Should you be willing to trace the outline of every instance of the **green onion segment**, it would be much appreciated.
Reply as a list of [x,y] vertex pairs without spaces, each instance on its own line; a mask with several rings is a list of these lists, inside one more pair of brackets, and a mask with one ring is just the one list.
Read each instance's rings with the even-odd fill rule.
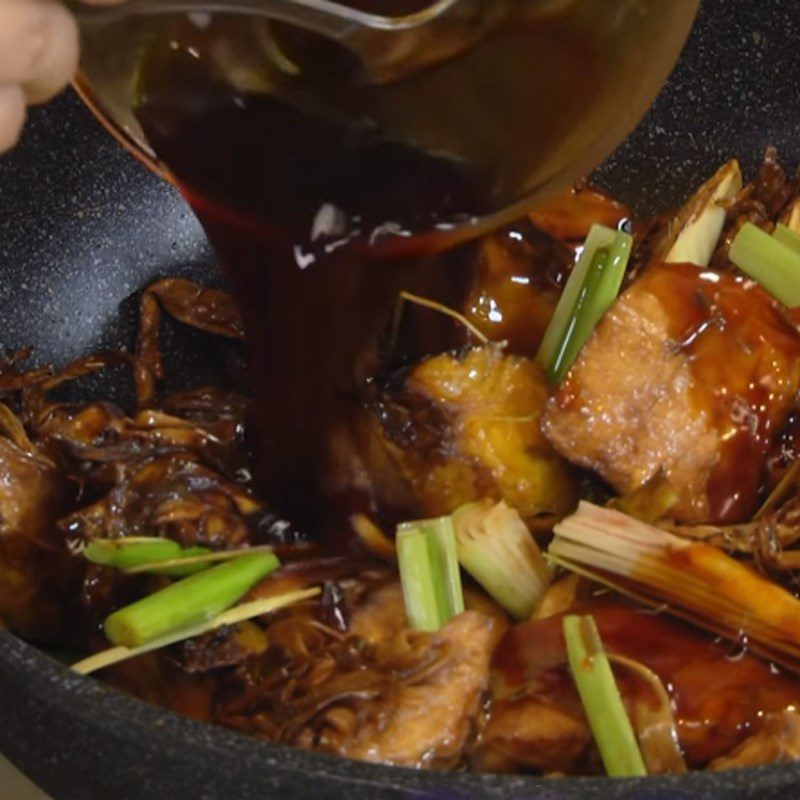
[[611,777],[643,776],[647,774],[643,758],[606,655],[593,617],[568,615],[563,618],[563,630],[570,669],[582,702],[586,716],[607,773]]
[[259,581],[280,566],[276,556],[269,551],[243,556],[183,579],[165,588],[111,614],[105,622],[105,635],[113,644],[135,648],[176,631],[203,623],[234,605]]
[[792,308],[800,306],[800,253],[787,244],[788,238],[785,233],[793,233],[788,229],[779,236],[772,236],[752,223],[746,223],[742,227],[731,245],[729,255],[731,261],[740,269],[787,307]]
[[122,570],[136,569],[147,564],[155,565],[161,562],[170,562],[180,559],[199,556],[210,552],[209,548],[195,547],[184,549],[176,542],[168,539],[152,537],[128,537],[120,539],[96,539],[89,541],[83,551],[84,558],[93,563]]
[[281,595],[265,598],[236,606],[199,625],[185,628],[154,640],[135,648],[116,646],[95,654],[72,665],[72,669],[79,674],[87,675],[155,650],[159,650],[182,641],[200,636],[223,627],[233,626],[247,620],[253,619],[294,604],[318,596],[322,592],[318,586],[309,589],[294,591]]
[[782,244],[788,247],[800,255],[800,234],[782,223],[778,223],[774,232],[773,237]]
[[438,630],[451,619],[464,611],[464,602],[453,525],[450,516],[406,523],[398,526],[396,542],[400,574],[406,610],[410,626],[416,630],[433,632]]
[[473,503],[461,507],[452,515],[459,561],[464,568],[498,604],[517,620],[529,619],[552,580],[552,571],[533,537],[517,511],[504,503]]
[[585,242],[583,251],[571,273],[543,339],[537,358],[552,383],[560,383],[599,321],[612,305],[619,292],[632,248],[632,236],[600,225],[593,225]]

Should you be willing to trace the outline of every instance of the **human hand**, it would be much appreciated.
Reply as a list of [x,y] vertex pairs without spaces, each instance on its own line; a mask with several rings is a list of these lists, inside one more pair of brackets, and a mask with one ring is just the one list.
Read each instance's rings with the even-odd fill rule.
[[[0,0],[0,153],[14,146],[18,139],[25,119],[27,106],[45,101],[62,89],[74,75],[78,62],[78,33],[76,24],[71,14],[58,0]],[[98,4],[108,3],[115,0],[86,0]]]
[[75,22],[65,7],[55,0],[0,0],[0,153],[16,144],[25,118],[27,105],[48,99],[66,85],[77,67],[78,55],[78,36]]

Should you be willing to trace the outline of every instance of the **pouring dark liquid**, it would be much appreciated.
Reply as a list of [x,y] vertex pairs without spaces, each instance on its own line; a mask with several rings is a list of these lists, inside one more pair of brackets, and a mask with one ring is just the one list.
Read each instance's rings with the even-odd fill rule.
[[[220,60],[218,36],[241,21],[219,20],[203,32],[186,23],[152,48],[142,72],[138,116],[155,151],[170,168],[202,222],[233,285],[247,324],[255,392],[260,481],[278,510],[314,527],[314,508],[308,499],[319,494],[321,475],[330,473],[329,450],[332,437],[342,438],[358,408],[358,392],[375,367],[380,336],[395,311],[399,291],[407,290],[457,307],[470,276],[451,259],[426,256],[424,243],[412,259],[393,257],[393,242],[401,250],[415,233],[441,229],[490,209],[493,177],[466,159],[428,153],[387,133],[375,115],[395,87],[375,87],[364,82],[360,64],[348,51],[319,37],[282,28],[273,31],[285,57],[302,68],[302,76],[273,74],[273,93],[234,90]],[[488,50],[480,59],[496,62],[495,73],[519,68],[521,46],[536,48],[536,36],[549,40],[553,31],[505,31],[484,45]],[[368,3],[373,11],[416,10],[419,2]],[[590,60],[588,46],[576,40],[572,49],[581,68]],[[576,97],[572,112],[576,114],[592,93],[589,81],[586,97]],[[421,117],[440,112],[430,106],[413,109]],[[544,140],[557,136],[558,125],[549,125]],[[376,260],[370,247],[379,243],[384,257]],[[441,105],[449,102],[447,93],[436,95]],[[442,347],[453,343],[445,337],[435,337]],[[540,137],[530,148],[548,146]],[[452,108],[455,125],[459,109]]]
[[[200,27],[182,19],[149,46],[140,72],[137,116],[153,148],[175,177],[199,217],[234,288],[247,325],[255,394],[259,479],[268,499],[279,511],[313,528],[323,475],[328,483],[323,493],[336,495],[336,472],[359,469],[346,459],[331,467],[331,442],[347,440],[359,407],[359,392],[376,367],[380,339],[395,311],[399,291],[406,290],[458,307],[470,277],[453,259],[434,255],[446,245],[449,229],[497,208],[498,199],[542,181],[541,165],[586,143],[573,132],[583,123],[608,109],[609,98],[600,91],[609,77],[608,60],[568,15],[542,19],[528,15],[533,4],[517,3],[465,51],[400,81],[379,85],[367,79],[361,60],[335,42],[282,25],[222,17]],[[362,0],[357,7],[380,13],[409,13],[429,4],[416,0]],[[441,332],[412,342],[411,357],[454,344]],[[341,482],[357,486],[357,474]]]

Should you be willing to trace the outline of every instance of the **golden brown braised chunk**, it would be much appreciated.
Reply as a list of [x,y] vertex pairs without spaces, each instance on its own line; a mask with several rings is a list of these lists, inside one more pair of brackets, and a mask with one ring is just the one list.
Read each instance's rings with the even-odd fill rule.
[[412,369],[398,388],[386,391],[377,407],[386,446],[417,500],[420,514],[435,515],[450,513],[464,503],[485,499],[504,500],[527,519],[542,513],[566,513],[576,501],[575,484],[568,468],[540,432],[540,416],[548,392],[540,369],[528,359],[506,355],[491,346],[473,349],[460,356],[444,354],[423,361]]
[[435,634],[415,632],[407,627],[400,584],[383,574],[382,585],[367,591],[355,604],[350,625],[343,633],[321,624],[313,608],[291,610],[266,628],[269,649],[244,661],[236,672],[224,679],[215,717],[218,722],[265,738],[364,760],[415,767],[451,768],[463,764],[476,737],[489,684],[489,665],[493,649],[507,625],[502,619],[471,609],[455,618]]
[[423,682],[402,685],[373,709],[365,707],[365,722],[342,750],[343,755],[363,760],[407,766],[422,766],[440,761],[453,763],[457,761],[475,734],[483,693],[488,689],[489,663],[494,635],[495,621],[476,612],[467,611],[447,624],[436,637],[448,653],[442,666]]
[[[757,658],[661,614],[656,614],[618,600],[604,599],[578,603],[573,613],[593,614],[606,650],[643,664],[659,676],[671,695],[678,739],[689,767],[698,769],[738,748],[752,734],[761,734],[762,745],[776,736],[776,725],[768,722],[770,715],[793,709],[800,700],[800,679]],[[482,735],[482,759],[485,763],[510,769],[524,767],[581,774],[601,770],[575,686],[567,667],[561,615],[523,623],[510,629],[495,651],[492,666],[493,710]],[[615,668],[615,677],[632,718],[636,703],[652,701],[647,687],[631,672]],[[786,754],[793,752],[787,742]]]
[[738,522],[747,519],[756,509],[769,444],[792,408],[800,377],[800,336],[786,320],[776,302],[753,283],[683,264],[657,266],[647,271],[622,296],[602,320],[543,414],[543,431],[558,452],[571,461],[594,470],[622,494],[634,492],[661,472],[680,499],[671,512],[678,521]]

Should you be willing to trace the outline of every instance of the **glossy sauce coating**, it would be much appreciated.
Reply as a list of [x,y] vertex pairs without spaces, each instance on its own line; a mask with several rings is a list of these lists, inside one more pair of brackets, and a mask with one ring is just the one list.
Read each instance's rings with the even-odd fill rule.
[[766,471],[769,447],[794,407],[800,373],[800,337],[777,303],[752,282],[685,264],[664,264],[650,268],[629,286],[600,322],[547,407],[543,419],[544,431],[564,458],[596,471],[622,495],[635,491],[661,473],[679,497],[671,512],[677,521],[730,523],[748,520],[757,507]]
[[[615,600],[603,599],[588,602],[575,608],[571,613],[593,614],[606,650],[626,656],[647,666],[660,677],[673,700],[680,741],[690,766],[699,767],[727,752],[758,729],[764,714],[800,706],[800,678],[782,671],[747,653],[746,648],[716,641],[662,614],[656,614]],[[497,693],[507,703],[530,694],[578,714],[580,703],[567,667],[561,615],[543,620],[523,623],[511,629],[496,650],[493,663]],[[614,671],[626,699],[630,700],[638,686],[621,670]]]
[[671,347],[686,357],[694,377],[691,396],[696,408],[709,415],[721,441],[720,457],[709,478],[707,488],[711,518],[724,521],[742,520],[755,510],[762,481],[765,457],[773,438],[786,420],[788,407],[797,389],[800,378],[800,337],[783,315],[778,304],[753,282],[722,273],[703,272],[690,265],[669,265],[649,272],[640,279],[669,312]]

